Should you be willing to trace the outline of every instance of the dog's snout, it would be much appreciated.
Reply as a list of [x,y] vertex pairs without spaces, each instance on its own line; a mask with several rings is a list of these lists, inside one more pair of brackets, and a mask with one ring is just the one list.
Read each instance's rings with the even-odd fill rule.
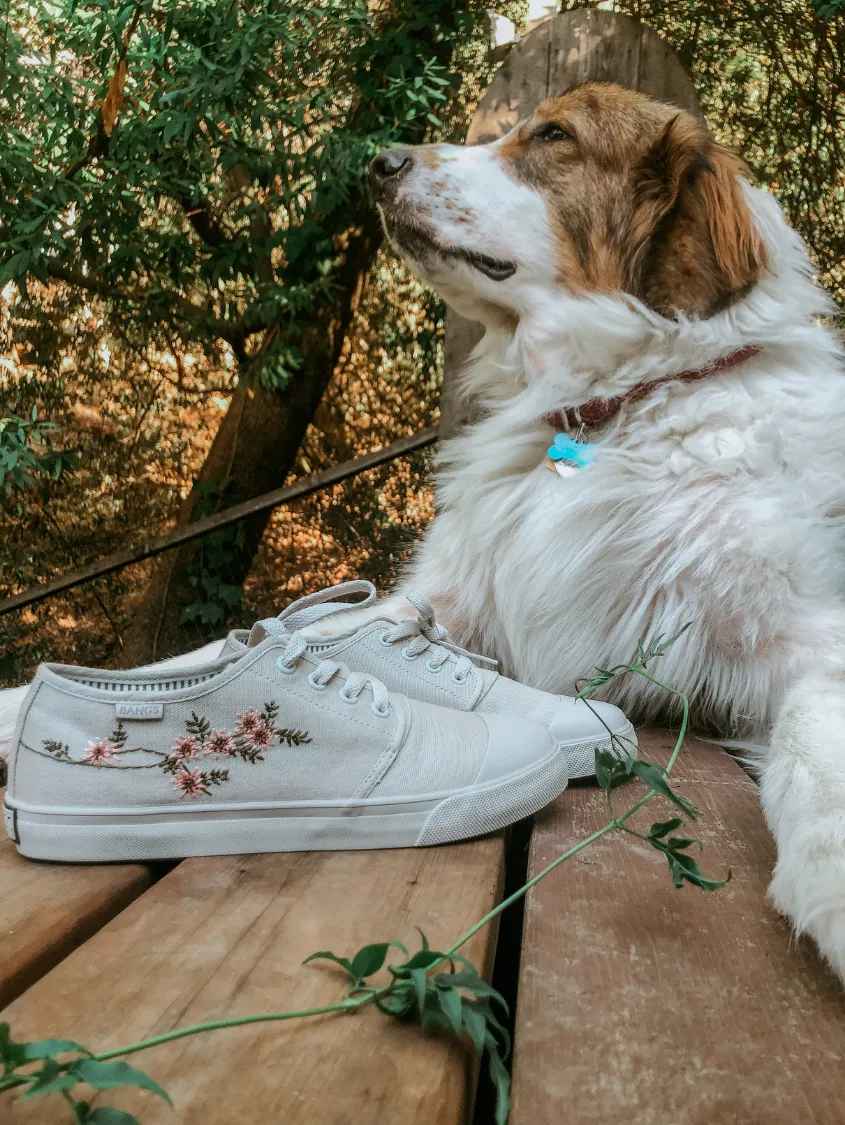
[[410,151],[401,147],[395,147],[386,150],[377,155],[371,162],[369,166],[369,178],[377,197],[381,197],[394,187],[410,170],[413,164],[413,160]]

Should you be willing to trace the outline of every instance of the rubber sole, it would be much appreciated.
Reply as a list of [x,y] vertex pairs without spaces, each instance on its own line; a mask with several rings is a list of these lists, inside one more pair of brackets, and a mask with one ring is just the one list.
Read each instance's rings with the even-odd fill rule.
[[332,803],[194,807],[176,806],[163,810],[42,810],[7,802],[3,809],[7,829],[21,854],[32,859],[74,863],[176,859],[199,856],[298,851],[374,849],[436,845],[494,832],[543,808],[566,788],[569,774],[565,749],[561,747],[534,768],[487,786],[434,797]]
[[570,780],[579,780],[595,776],[595,755],[598,750],[616,752],[611,733],[626,752],[636,758],[638,745],[633,725],[628,723],[625,727],[608,733],[607,737],[586,742],[582,741],[570,744],[562,743],[562,747],[567,757]]

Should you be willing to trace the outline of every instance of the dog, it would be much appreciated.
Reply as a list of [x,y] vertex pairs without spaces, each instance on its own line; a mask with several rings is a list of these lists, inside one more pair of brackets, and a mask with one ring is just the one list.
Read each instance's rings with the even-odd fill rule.
[[[758,762],[763,808],[779,850],[769,894],[775,906],[812,938],[845,981],[845,372],[836,337],[822,322],[833,306],[813,279],[808,252],[771,196],[748,185],[742,164],[687,113],[612,84],[587,83],[553,98],[496,142],[469,147],[438,144],[389,149],[374,159],[369,173],[387,237],[416,273],[458,311],[487,329],[461,376],[461,392],[473,402],[477,420],[441,446],[436,516],[395,594],[374,611],[403,615],[402,587],[421,587],[458,643],[498,658],[508,673],[537,688],[570,694],[577,677],[632,656],[640,639],[683,632],[661,661],[660,678],[688,694],[695,724],[721,738],[762,744]],[[670,696],[640,676],[612,680],[605,695],[641,723],[671,719]],[[545,454],[557,431],[589,443],[592,463],[564,474],[548,471]]]

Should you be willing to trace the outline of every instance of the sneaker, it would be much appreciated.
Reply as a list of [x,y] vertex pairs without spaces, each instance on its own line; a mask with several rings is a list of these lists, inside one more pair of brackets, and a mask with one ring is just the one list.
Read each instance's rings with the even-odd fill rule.
[[40,666],[20,713],[11,755],[4,813],[7,830],[22,854],[37,859],[87,862],[151,860],[203,855],[326,849],[381,848],[437,844],[495,831],[542,808],[567,786],[567,758],[544,726],[510,716],[455,712],[389,692],[381,681],[309,652],[306,639],[272,619],[254,626],[244,653],[177,670],[105,671],[50,664]]
[[[328,618],[345,610],[368,608],[376,599],[376,588],[368,581],[351,581],[318,592],[290,604],[277,619],[290,630],[305,630],[319,620],[321,636],[308,636],[309,651],[337,659],[380,678],[391,691],[401,692],[413,698],[457,710],[491,716],[514,716],[541,722],[566,751],[570,780],[595,776],[595,751],[605,749],[636,756],[637,744],[633,726],[620,709],[604,702],[579,700],[534,689],[497,673],[494,660],[465,651],[451,640],[445,628],[437,623],[431,606],[422,593],[413,591],[407,597],[419,617],[398,620],[378,614],[359,627],[345,630],[342,616],[337,619],[333,632]],[[221,654],[241,655],[249,636],[249,630],[234,630],[228,635]],[[356,594],[366,595],[362,601],[351,603],[338,600]],[[479,668],[475,660],[494,667]]]

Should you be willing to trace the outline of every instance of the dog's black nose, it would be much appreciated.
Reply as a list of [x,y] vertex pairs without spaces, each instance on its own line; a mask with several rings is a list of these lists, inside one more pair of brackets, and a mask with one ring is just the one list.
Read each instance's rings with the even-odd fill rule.
[[413,164],[412,156],[408,150],[401,147],[395,147],[386,150],[376,156],[369,165],[369,178],[377,197],[380,197],[396,185],[401,178],[409,171]]

